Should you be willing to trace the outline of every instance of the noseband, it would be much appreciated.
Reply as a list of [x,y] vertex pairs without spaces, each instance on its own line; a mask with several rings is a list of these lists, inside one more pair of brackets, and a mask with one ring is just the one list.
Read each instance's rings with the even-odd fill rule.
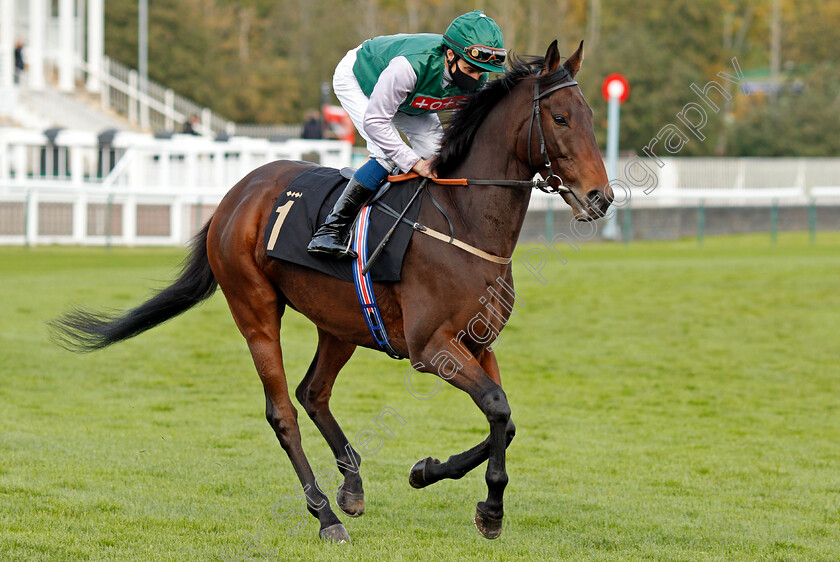
[[531,143],[533,124],[536,119],[537,129],[540,142],[540,150],[545,162],[545,167],[549,173],[543,185],[537,186],[540,190],[551,194],[555,194],[569,191],[563,184],[563,180],[553,169],[547,150],[540,115],[540,107],[539,103],[541,99],[558,90],[579,84],[576,81],[572,80],[556,85],[541,93],[539,90],[540,86],[538,78],[535,78],[534,85],[533,108],[529,124],[528,141],[528,159],[529,167],[533,168],[531,156]]

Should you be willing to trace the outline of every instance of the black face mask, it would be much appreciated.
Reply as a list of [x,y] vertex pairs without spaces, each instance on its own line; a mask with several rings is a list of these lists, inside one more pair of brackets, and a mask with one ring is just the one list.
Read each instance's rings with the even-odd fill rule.
[[457,62],[459,57],[454,57],[450,63],[454,65],[448,68],[454,85],[464,92],[473,92],[479,87],[479,79],[473,77],[463,72],[460,68]]

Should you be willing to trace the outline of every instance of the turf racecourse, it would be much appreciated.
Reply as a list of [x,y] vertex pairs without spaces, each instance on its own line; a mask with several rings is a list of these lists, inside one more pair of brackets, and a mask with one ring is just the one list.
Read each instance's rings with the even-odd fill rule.
[[[708,239],[701,250],[694,241],[621,245],[587,244],[564,265],[552,259],[543,271],[545,286],[517,264],[515,286],[525,302],[502,335],[497,352],[518,432],[508,452],[505,530],[499,541],[481,539],[471,523],[476,503],[486,495],[482,468],[462,478],[415,491],[406,483],[409,466],[427,455],[445,458],[479,442],[487,432],[487,423],[465,394],[445,386],[428,402],[411,397],[403,383],[408,364],[362,349],[339,378],[332,407],[348,435],[376,426],[372,418],[386,406],[399,414],[405,425],[386,419],[394,435],[382,439],[380,451],[362,457],[368,510],[360,520],[342,516],[354,543],[330,546],[317,539],[317,522],[307,515],[301,527],[294,508],[304,506],[292,468],[264,418],[264,395],[244,344],[219,293],[201,307],[131,341],[91,355],[74,356],[50,344],[44,322],[75,303],[114,308],[128,308],[168,281],[183,253],[176,249],[0,248],[0,560],[546,560],[840,560],[840,233],[820,233],[816,246],[801,234],[782,234],[774,247],[767,236]],[[291,386],[299,382],[314,352],[314,328],[291,310],[284,319],[284,355]],[[331,454],[318,432],[299,407],[304,446],[315,470],[330,482]],[[434,380],[420,375],[412,379],[418,391],[431,392]]]

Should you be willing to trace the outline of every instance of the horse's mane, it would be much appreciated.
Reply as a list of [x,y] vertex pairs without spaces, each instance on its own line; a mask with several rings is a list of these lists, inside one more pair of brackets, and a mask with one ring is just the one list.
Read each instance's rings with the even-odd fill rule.
[[[544,57],[530,56],[510,56],[511,65],[504,75],[487,83],[482,89],[463,100],[455,111],[443,137],[439,154],[435,162],[436,171],[440,176],[449,173],[464,159],[470,148],[476,132],[490,111],[522,80],[537,73],[544,66]],[[538,79],[541,86],[552,84],[571,79],[562,64],[555,72],[542,76]]]

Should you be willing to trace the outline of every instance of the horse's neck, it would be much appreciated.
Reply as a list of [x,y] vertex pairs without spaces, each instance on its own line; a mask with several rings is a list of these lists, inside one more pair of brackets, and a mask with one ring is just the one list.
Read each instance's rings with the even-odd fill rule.
[[[530,198],[530,189],[522,187],[470,186],[448,188],[457,213],[465,225],[469,241],[483,250],[504,257],[512,255],[522,227]],[[480,179],[530,180],[533,174],[515,156],[515,136],[518,128],[510,125],[518,120],[507,115],[507,104],[503,103],[488,115],[473,141],[471,150],[461,165],[454,171],[453,176]]]

